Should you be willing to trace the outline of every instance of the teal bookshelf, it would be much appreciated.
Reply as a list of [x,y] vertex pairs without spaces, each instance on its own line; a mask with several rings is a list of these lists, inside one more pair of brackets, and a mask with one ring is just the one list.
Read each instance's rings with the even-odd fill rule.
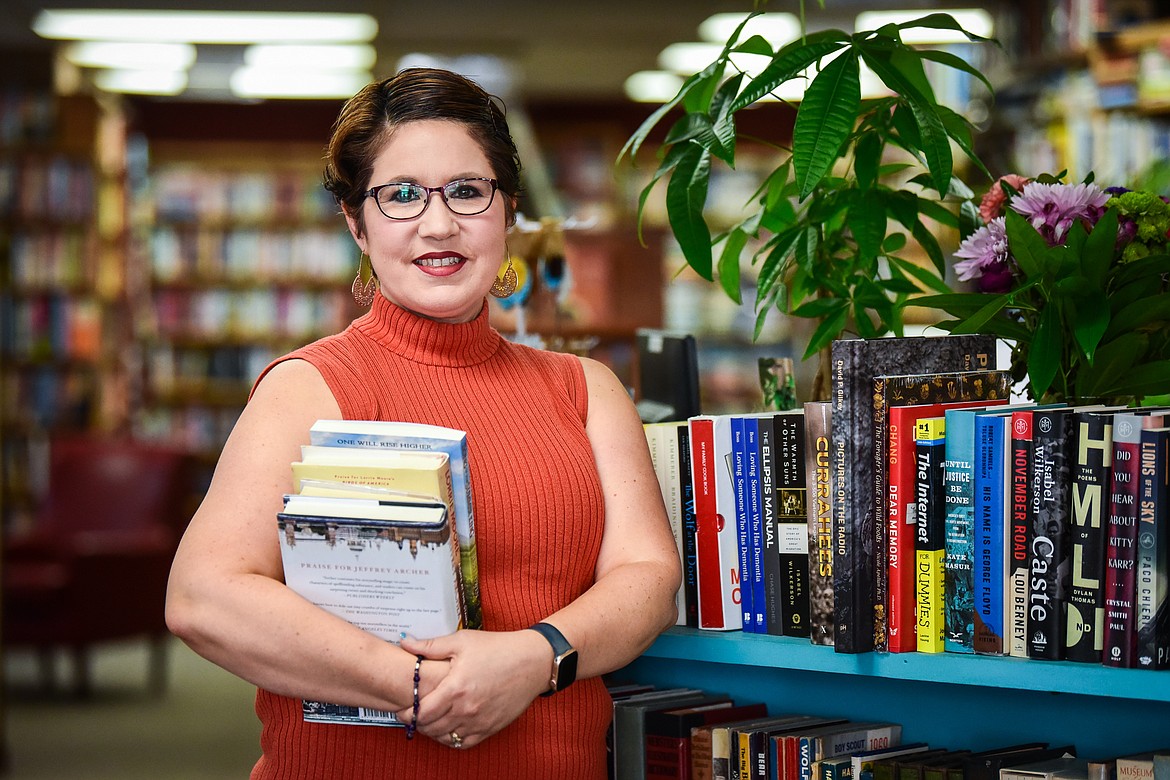
[[731,632],[712,632],[676,627],[663,634],[641,657],[614,676],[661,686],[687,685],[727,693],[742,702],[765,701],[773,713],[795,712],[863,719],[890,719],[904,724],[903,739],[955,749],[981,750],[1027,741],[1046,741],[1053,745],[1073,744],[1082,758],[1099,759],[1163,748],[1170,744],[1170,672],[1105,668],[1099,665],[957,654],[881,653],[846,655],[804,640]]

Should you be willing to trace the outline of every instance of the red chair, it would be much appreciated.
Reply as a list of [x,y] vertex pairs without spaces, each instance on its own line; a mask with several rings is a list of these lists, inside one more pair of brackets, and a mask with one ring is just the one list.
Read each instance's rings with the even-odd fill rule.
[[43,683],[51,689],[53,649],[68,648],[74,660],[74,692],[86,696],[91,690],[89,650],[96,643],[142,637],[152,642],[148,677],[150,688],[156,694],[165,690],[168,634],[163,615],[168,573],[179,538],[193,509],[194,460],[190,454],[169,447],[123,440],[88,438],[61,438],[50,443],[48,495],[37,514],[33,532],[5,540],[3,568],[3,642],[7,647],[30,646],[41,651]]

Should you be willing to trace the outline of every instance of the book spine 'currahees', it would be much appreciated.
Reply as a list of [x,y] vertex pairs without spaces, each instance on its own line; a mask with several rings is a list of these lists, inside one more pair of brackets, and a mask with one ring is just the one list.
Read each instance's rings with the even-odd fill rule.
[[884,604],[875,604],[875,545],[878,535],[875,529],[873,415],[874,377],[885,374],[936,371],[957,371],[990,368],[995,356],[995,339],[987,335],[838,340],[831,345],[831,369],[833,414],[834,572],[835,650],[846,653],[868,652],[885,640]]
[[776,512],[778,524],[778,545],[781,579],[783,635],[804,638],[810,637],[809,555],[808,510],[808,495],[804,465],[806,461],[804,417],[801,413],[776,414],[772,420],[778,457],[776,475]]
[[1165,418],[1161,415],[1141,415],[1134,413],[1119,413],[1114,417],[1112,433],[1113,446],[1109,517],[1106,529],[1105,606],[1102,663],[1107,666],[1126,668],[1136,667],[1135,597],[1136,591],[1136,553],[1138,537],[1138,503],[1140,484],[1140,451],[1141,431],[1147,424],[1159,428]]
[[1145,669],[1170,669],[1170,606],[1167,597],[1167,579],[1170,574],[1170,553],[1166,520],[1170,506],[1170,428],[1154,428],[1141,431],[1140,454],[1138,516],[1138,541],[1136,557],[1136,575],[1135,622],[1137,667]]
[[945,434],[945,417],[921,418],[916,425],[916,481],[915,514],[916,564],[916,602],[917,608],[916,645],[918,652],[941,653],[945,647],[944,633],[945,533],[945,504],[943,494],[943,465]]
[[1069,551],[1070,523],[1069,501],[1070,485],[1069,421],[1071,412],[1067,409],[1037,410],[1033,415],[1032,482],[1030,498],[1031,531],[1029,549],[1029,605],[1027,627],[1028,657],[1040,659],[1062,659],[1064,654],[1065,614],[1071,562]]
[[833,514],[831,436],[832,403],[828,402],[806,402],[804,406],[805,432],[805,474],[809,492],[807,504],[809,551],[809,565],[810,637],[813,644],[828,646],[834,645],[833,570]]
[[1072,453],[1071,508],[1071,576],[1066,613],[1066,659],[1073,661],[1100,663],[1102,654],[1104,614],[1104,527],[1108,512],[1108,497],[1112,456],[1112,415],[1078,411],[1072,418],[1074,424]]

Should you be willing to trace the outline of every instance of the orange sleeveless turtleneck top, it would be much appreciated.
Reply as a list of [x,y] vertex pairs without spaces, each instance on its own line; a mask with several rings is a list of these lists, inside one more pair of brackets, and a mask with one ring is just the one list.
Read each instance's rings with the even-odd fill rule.
[[[603,496],[584,423],[588,409],[584,372],[577,357],[510,344],[487,324],[487,305],[474,321],[458,324],[435,323],[404,310],[378,295],[372,309],[339,334],[315,342],[277,360],[304,359],[319,369],[346,419],[395,420],[442,425],[467,431],[484,629],[506,631],[526,628],[569,604],[592,585],[604,526]],[[403,729],[303,723],[300,701],[259,689],[255,707],[262,724],[262,756],[252,773],[252,778],[402,778],[502,780],[573,778],[605,779],[605,736],[613,706],[600,678],[582,680],[552,697],[539,697],[518,720],[473,749],[456,750],[422,736],[408,742]]]

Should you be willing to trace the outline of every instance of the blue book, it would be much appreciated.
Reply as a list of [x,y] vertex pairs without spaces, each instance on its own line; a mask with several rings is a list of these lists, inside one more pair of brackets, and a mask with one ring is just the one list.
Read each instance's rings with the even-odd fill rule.
[[746,504],[750,546],[748,553],[751,577],[747,583],[751,591],[751,624],[745,621],[745,630],[757,633],[767,633],[765,584],[762,554],[764,546],[762,523],[761,486],[758,417],[750,416],[744,418],[746,466]]
[[750,524],[747,505],[747,484],[745,418],[739,415],[734,415],[730,418],[731,446],[729,456],[731,460],[730,467],[735,505],[739,563],[742,624],[744,631],[754,631],[754,618],[752,602],[752,582]]
[[973,571],[974,549],[974,503],[975,411],[971,409],[948,409],[944,412],[946,430],[944,467],[945,541],[945,576],[944,647],[947,652],[972,653],[974,629]]
[[975,419],[975,439],[973,587],[974,621],[973,649],[975,653],[997,655],[1004,654],[1005,598],[1004,588],[1007,576],[1006,534],[1008,461],[1010,446],[1010,413],[977,415]]

